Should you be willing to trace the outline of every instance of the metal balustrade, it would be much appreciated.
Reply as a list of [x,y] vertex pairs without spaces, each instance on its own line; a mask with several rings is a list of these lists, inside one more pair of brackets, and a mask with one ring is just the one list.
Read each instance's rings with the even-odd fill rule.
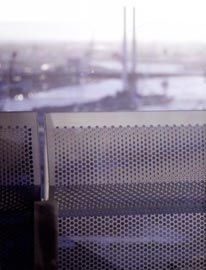
[[145,112],[93,113],[50,113],[46,115],[47,150],[50,187],[50,198],[54,197],[59,206],[58,228],[59,232],[58,243],[59,269],[75,269],[106,270],[110,269],[171,270],[177,269],[192,270],[202,270],[206,268],[206,159],[206,112],[190,111],[186,112]]
[[34,200],[40,200],[40,171],[39,150],[38,137],[37,114],[28,112],[22,113],[5,113],[1,112],[0,115],[0,270],[23,269],[27,270],[33,268],[34,258]]

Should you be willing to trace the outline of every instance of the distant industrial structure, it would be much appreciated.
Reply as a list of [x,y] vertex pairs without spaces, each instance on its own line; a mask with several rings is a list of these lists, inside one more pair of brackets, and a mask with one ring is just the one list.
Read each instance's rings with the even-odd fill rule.
[[[127,23],[127,9],[125,6],[123,9],[123,35],[122,58],[122,70],[123,92],[123,96],[122,101],[125,95],[125,100],[127,100],[127,107],[123,109],[128,109],[137,110],[140,103],[145,104],[162,103],[166,103],[171,102],[171,97],[167,97],[166,88],[168,87],[164,87],[164,93],[160,94],[144,95],[138,93],[137,82],[139,75],[136,69],[137,63],[137,57],[136,26],[136,11],[134,6],[132,12],[132,26],[131,59],[131,63],[132,64],[128,65],[130,58],[128,54],[129,51],[128,46]],[[164,85],[168,85],[166,81]]]
[[132,94],[136,93],[136,63],[137,59],[136,50],[136,27],[135,8],[133,7],[132,29],[133,28],[132,44],[131,53],[132,51],[131,60],[131,70],[129,71],[128,63],[129,61],[128,51],[127,28],[127,11],[126,7],[124,7],[123,12],[123,55],[122,59],[123,59],[122,63],[123,67],[123,76],[122,74],[123,80],[123,88],[124,90],[128,90],[132,92]]
[[133,7],[132,20],[132,43],[131,54],[132,52],[131,59],[131,68],[130,72],[129,69],[128,62],[129,64],[128,48],[128,43],[127,36],[128,38],[127,31],[127,9],[125,6],[123,9],[123,49],[122,66],[123,66],[122,70],[123,74],[122,73],[123,85],[123,89],[124,91],[128,91],[128,95],[130,96],[132,107],[136,108],[137,106],[136,102],[137,100],[137,91],[136,82],[137,78],[136,73],[136,63],[137,59],[136,50],[136,24],[135,7]]
[[[87,43],[75,42],[77,43],[70,42],[63,44],[43,44],[39,45],[29,44],[6,46],[0,47],[1,52],[0,59],[0,101],[8,99],[18,101],[22,101],[26,99],[32,99],[35,93],[40,92],[50,92],[54,91],[58,93],[62,87],[68,88],[68,93],[71,88],[78,89],[85,85],[92,88],[92,84],[97,84],[96,90],[98,93],[98,82],[108,82],[104,97],[99,98],[98,102],[91,97],[91,101],[85,99],[85,103],[80,105],[74,103],[68,110],[82,111],[121,110],[138,110],[143,106],[166,105],[172,102],[173,97],[169,95],[171,88],[170,78],[181,77],[193,77],[201,76],[205,78],[205,69],[194,67],[193,63],[191,66],[185,51],[186,50],[180,49],[184,52],[182,60],[174,47],[172,53],[162,46],[152,48],[150,44],[146,46],[141,44],[141,40],[137,42],[136,23],[136,12],[135,7],[131,8],[123,7],[122,22],[122,32],[121,43],[111,45],[110,43],[100,43],[96,44],[93,38],[91,42]],[[114,95],[109,83],[109,79],[116,79],[118,86]],[[151,87],[142,89],[143,81],[150,81]],[[197,56],[193,53],[190,60]],[[131,22],[130,28],[128,29],[128,21]],[[158,85],[152,82],[159,80]],[[128,30],[132,30],[131,38]],[[203,62],[197,62],[198,65]],[[50,107],[49,100],[48,107]]]

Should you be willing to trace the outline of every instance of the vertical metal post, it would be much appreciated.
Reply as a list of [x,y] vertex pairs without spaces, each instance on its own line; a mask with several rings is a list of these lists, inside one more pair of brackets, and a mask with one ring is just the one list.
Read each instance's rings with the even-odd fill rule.
[[48,164],[48,158],[47,149],[46,134],[44,137],[45,141],[44,142],[44,176],[43,189],[42,200],[44,201],[48,201],[49,199],[49,181]]

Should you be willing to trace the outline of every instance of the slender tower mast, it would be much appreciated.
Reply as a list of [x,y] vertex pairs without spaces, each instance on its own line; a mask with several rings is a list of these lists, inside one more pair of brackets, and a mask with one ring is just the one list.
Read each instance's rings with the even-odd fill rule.
[[127,20],[126,7],[124,7],[123,10],[123,47],[122,65],[123,68],[122,73],[123,86],[123,90],[128,90],[128,72],[127,61],[128,63],[127,54],[127,28],[126,23],[127,25]]
[[132,82],[132,89],[131,89],[134,95],[136,95],[136,89],[137,91],[136,86],[136,59],[137,61],[136,56],[137,56],[136,53],[136,20],[135,7],[133,7],[133,19],[132,26],[133,30],[132,47],[132,64],[131,68]]

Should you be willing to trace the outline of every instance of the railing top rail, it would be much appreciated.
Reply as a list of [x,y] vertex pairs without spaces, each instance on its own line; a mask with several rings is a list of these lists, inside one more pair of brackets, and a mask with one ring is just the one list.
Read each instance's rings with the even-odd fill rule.
[[176,126],[185,125],[201,125],[206,124],[206,111],[152,111],[148,112],[109,112],[75,113],[46,113],[46,128],[52,128],[57,127],[61,128],[68,127],[89,127],[119,126],[136,126],[165,125],[178,125]]

